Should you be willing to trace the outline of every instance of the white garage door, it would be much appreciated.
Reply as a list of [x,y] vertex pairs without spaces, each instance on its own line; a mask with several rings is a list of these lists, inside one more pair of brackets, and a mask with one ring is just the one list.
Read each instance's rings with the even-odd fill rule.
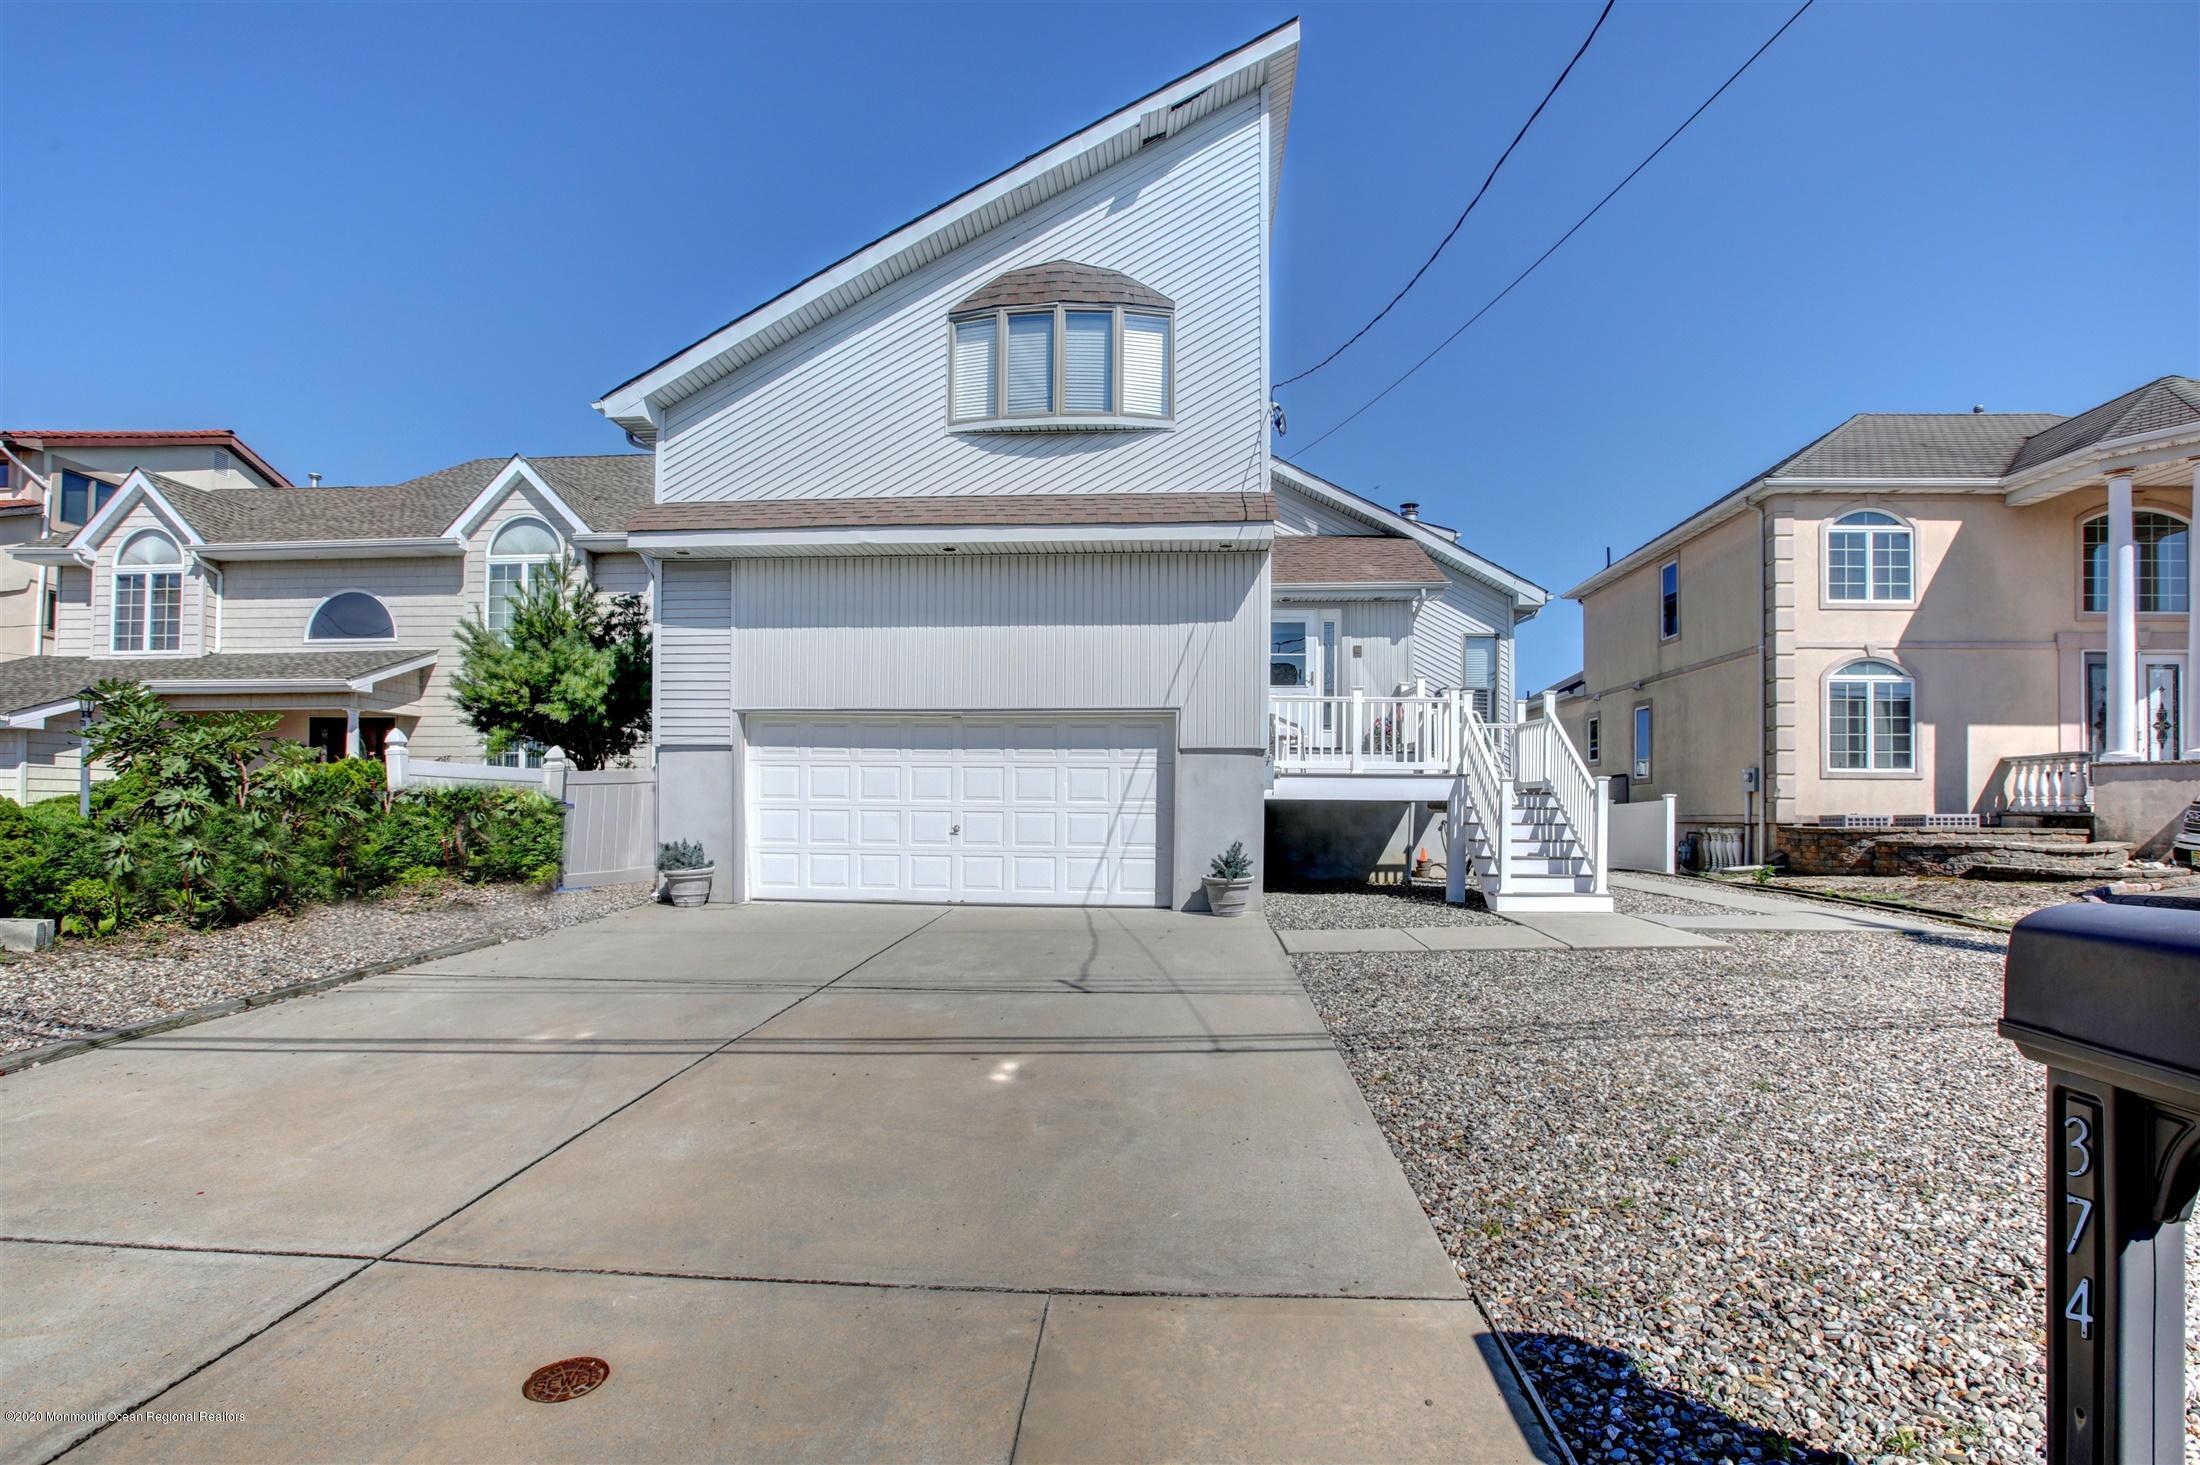
[[1153,906],[1161,899],[1171,769],[1165,721],[974,714],[960,717],[750,718],[748,765],[751,894],[757,898]]

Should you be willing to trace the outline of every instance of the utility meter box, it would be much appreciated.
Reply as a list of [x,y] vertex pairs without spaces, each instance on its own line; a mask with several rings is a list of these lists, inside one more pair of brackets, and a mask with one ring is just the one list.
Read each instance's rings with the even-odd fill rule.
[[2139,905],[2073,903],[2036,912],[2015,927],[2008,952],[2002,1032],[2030,1059],[2046,1065],[2048,1457],[2050,1465],[2181,1465],[2184,1447],[2183,1402],[2185,1225],[2200,1187],[2200,914]]

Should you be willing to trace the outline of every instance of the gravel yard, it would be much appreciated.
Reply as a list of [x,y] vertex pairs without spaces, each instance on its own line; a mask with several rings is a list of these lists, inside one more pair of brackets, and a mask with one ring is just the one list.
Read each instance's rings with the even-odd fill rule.
[[97,942],[67,942],[53,952],[8,955],[0,965],[0,1053],[108,1031],[225,999],[250,995],[488,935],[509,939],[543,934],[645,902],[653,886],[641,883],[552,895],[531,887],[453,885],[310,909],[296,918],[273,915],[227,929],[205,932],[167,926]]
[[1443,882],[1417,881],[1406,885],[1380,886],[1351,881],[1297,884],[1263,892],[1264,911],[1272,928],[1293,930],[1394,928],[1506,924],[1483,906],[1479,893],[1470,887],[1466,906],[1448,905]]
[[[2004,942],[1985,933],[1737,935],[1728,950],[1299,956],[1295,964],[1461,1273],[1508,1334],[1583,1461],[1910,1459],[2027,1462],[2041,1453],[2041,1073],[1994,1033]],[[2200,1335],[2200,1264],[2188,1274],[2191,1328]],[[2190,1377],[2200,1385],[2200,1336],[2194,1337]]]
[[[2009,924],[2042,907],[2080,899],[2110,883],[2099,879],[2080,881],[2009,881],[1938,877],[1807,876],[1777,876],[1768,887],[1775,891],[1817,892],[1870,899],[1898,901],[1926,909],[1963,915],[1980,920]],[[2195,890],[2200,882],[2191,876],[2171,875],[2116,883],[2119,889]]]

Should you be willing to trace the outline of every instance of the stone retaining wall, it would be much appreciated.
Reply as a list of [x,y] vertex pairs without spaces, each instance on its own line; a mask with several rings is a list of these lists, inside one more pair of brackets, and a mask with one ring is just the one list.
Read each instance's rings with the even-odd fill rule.
[[2019,833],[1983,831],[1856,829],[1782,824],[1775,829],[1775,859],[1794,873],[1816,875],[1947,876],[2012,879],[2092,879],[2120,875],[2131,855],[2128,843],[2091,841],[2081,834],[2042,830]]

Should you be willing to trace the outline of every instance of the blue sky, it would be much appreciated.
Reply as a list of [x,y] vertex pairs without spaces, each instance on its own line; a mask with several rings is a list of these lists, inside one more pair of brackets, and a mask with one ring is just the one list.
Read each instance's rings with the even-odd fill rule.
[[[616,451],[621,438],[588,407],[601,391],[889,227],[1295,12],[1290,5],[927,7],[33,5],[0,8],[11,79],[0,100],[0,417],[9,426],[232,426],[295,478],[387,482],[475,455]],[[1415,497],[1477,549],[1558,591],[1856,410],[2078,410],[2160,373],[2200,369],[2200,8],[2187,4],[1820,4],[1569,246],[1412,382],[1306,456],[1306,466],[1386,501]],[[1594,17],[1595,4],[1310,7],[1277,235],[1277,371],[1295,372],[1363,322],[1430,249]],[[1332,367],[1285,393],[1292,455],[1453,329],[1609,187],[1781,21],[1786,5],[1620,2],[1595,46],[1446,256],[1391,318]],[[1525,684],[1578,665],[1578,611],[1563,601],[1523,630]],[[968,106],[944,106],[948,76],[967,86]]]

